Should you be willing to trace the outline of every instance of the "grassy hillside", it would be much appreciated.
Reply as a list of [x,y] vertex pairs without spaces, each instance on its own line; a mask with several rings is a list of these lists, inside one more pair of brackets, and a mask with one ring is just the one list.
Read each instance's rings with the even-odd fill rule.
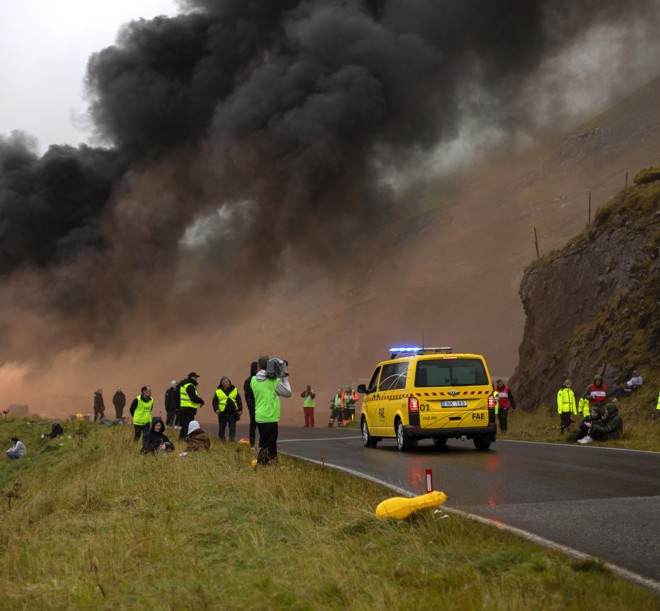
[[244,446],[214,444],[210,452],[196,455],[140,456],[131,439],[132,427],[87,425],[81,430],[67,423],[64,437],[53,440],[39,439],[46,427],[19,419],[0,422],[1,439],[18,434],[28,446],[28,455],[17,461],[5,460],[0,477],[3,504],[0,531],[0,601],[3,609],[42,608],[221,609],[529,609],[650,609],[660,601],[653,594],[613,577],[597,561],[579,562],[535,546],[506,533],[444,513],[419,512],[405,521],[380,521],[373,516],[376,505],[393,494],[379,486],[285,457],[278,468],[252,470],[250,464],[253,454]]

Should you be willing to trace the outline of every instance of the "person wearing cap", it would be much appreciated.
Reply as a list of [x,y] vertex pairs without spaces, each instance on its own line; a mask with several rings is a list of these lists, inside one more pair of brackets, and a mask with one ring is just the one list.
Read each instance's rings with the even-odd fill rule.
[[117,386],[116,391],[112,399],[113,405],[115,409],[117,421],[123,419],[123,410],[126,404],[126,397],[121,388],[122,387]]
[[355,414],[355,403],[359,400],[359,396],[356,391],[353,390],[350,384],[345,386],[345,390],[342,396],[342,399],[344,414],[343,413],[344,423],[347,423],[354,420]]
[[338,388],[336,394],[331,400],[330,404],[331,414],[328,423],[328,427],[332,428],[336,419],[338,423],[338,427],[343,427],[343,393],[341,388]]
[[188,435],[188,427],[192,420],[196,420],[198,409],[204,405],[205,401],[198,396],[197,391],[198,380],[200,375],[193,371],[188,374],[187,378],[182,381],[179,385],[180,391],[179,401],[180,411],[180,439],[185,439]]
[[577,414],[576,404],[574,392],[571,388],[571,379],[566,379],[562,387],[558,392],[557,397],[557,407],[560,418],[560,429],[561,435],[572,423],[571,414]]
[[179,406],[179,392],[177,388],[177,380],[172,380],[168,389],[165,391],[164,402],[166,417],[165,425],[168,427],[172,427],[175,423],[176,413]]
[[14,444],[11,448],[6,451],[6,455],[11,459],[15,460],[21,458],[26,452],[26,447],[21,440],[17,437],[12,437],[11,439]]
[[604,383],[601,375],[596,375],[593,380],[593,383],[588,386],[585,394],[589,394],[589,401],[590,407],[597,406],[599,409],[605,405],[607,398],[607,387]]
[[502,379],[498,379],[496,382],[495,394],[497,397],[495,408],[495,415],[497,416],[501,432],[506,433],[508,429],[508,412],[510,408],[515,410],[515,400],[509,387],[505,385]]
[[134,442],[137,443],[140,439],[141,435],[149,434],[152,416],[153,400],[151,388],[145,385],[141,389],[141,394],[136,397],[132,402],[129,411],[133,418],[134,430]]

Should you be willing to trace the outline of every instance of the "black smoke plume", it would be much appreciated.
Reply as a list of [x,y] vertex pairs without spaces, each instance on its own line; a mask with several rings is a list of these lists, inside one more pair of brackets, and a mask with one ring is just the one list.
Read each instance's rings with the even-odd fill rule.
[[285,255],[301,255],[312,264],[339,266],[351,260],[350,240],[342,238],[361,227],[377,233],[381,219],[398,208],[382,173],[403,166],[456,135],[465,113],[477,107],[499,126],[528,126],[534,121],[528,108],[518,102],[522,90],[544,61],[597,25],[656,31],[658,0],[639,0],[632,4],[609,0],[363,0],[215,0],[186,0],[181,16],[131,22],[121,30],[116,44],[90,57],[86,79],[98,148],[53,146],[39,158],[20,135],[0,140],[0,237],[3,311],[0,321],[6,351],[26,358],[34,354],[34,347],[20,351],[24,334],[15,331],[17,321],[28,315],[36,335],[49,337],[50,348],[71,346],[81,339],[102,345],[128,318],[154,310],[153,297],[158,299],[156,322],[182,318],[229,284],[233,290],[276,277]]

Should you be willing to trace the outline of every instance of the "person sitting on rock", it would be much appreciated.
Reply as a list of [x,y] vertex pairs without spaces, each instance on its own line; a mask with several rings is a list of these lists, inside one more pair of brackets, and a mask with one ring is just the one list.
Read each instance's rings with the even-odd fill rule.
[[617,398],[623,395],[630,394],[638,388],[643,385],[643,378],[636,369],[632,373],[632,377],[626,382],[624,386],[616,388],[612,394],[612,397]]

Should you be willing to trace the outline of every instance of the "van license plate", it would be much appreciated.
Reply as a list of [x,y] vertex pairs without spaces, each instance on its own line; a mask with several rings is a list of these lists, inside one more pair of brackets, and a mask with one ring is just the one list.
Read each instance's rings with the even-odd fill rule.
[[449,400],[447,401],[441,401],[441,406],[444,407],[467,407],[467,401],[463,400]]

